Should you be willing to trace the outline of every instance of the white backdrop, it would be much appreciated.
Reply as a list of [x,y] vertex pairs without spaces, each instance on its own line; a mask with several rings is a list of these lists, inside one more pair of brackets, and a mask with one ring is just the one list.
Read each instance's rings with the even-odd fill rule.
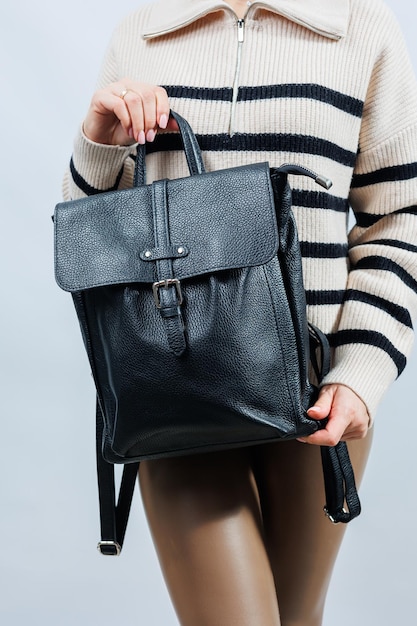
[[[3,3],[1,25],[2,66],[1,125],[1,194],[0,265],[2,292],[1,317],[1,420],[0,621],[7,626],[111,626],[115,625],[174,626],[177,622],[165,590],[142,511],[140,497],[136,494],[123,555],[117,559],[100,557],[94,548],[98,538],[98,512],[94,452],[94,392],[71,299],[56,287],[53,276],[51,212],[61,197],[61,179],[72,149],[72,139],[87,108],[104,51],[114,26],[123,16],[140,5],[140,0],[120,0],[116,4],[106,0],[75,0],[65,3],[48,0]],[[350,527],[335,571],[324,626],[387,626],[412,623],[415,618],[416,569],[416,463],[417,418],[414,400],[417,367],[415,351],[407,370],[388,393],[377,418],[374,449],[361,493],[364,512]],[[403,27],[415,68],[417,64],[415,29],[417,12],[414,0],[389,0]]]

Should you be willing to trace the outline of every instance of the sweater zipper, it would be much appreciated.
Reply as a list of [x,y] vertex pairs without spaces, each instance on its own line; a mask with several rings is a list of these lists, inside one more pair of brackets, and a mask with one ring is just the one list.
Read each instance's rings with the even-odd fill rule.
[[235,123],[236,107],[238,95],[239,84],[241,63],[242,49],[245,37],[245,19],[237,19],[237,52],[233,87],[231,108],[229,124],[229,135],[232,137],[235,133]]

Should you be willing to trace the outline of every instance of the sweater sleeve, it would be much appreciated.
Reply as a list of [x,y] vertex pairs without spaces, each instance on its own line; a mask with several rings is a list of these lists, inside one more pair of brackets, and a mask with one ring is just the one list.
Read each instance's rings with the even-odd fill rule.
[[329,337],[334,349],[333,368],[322,383],[342,383],[352,388],[364,401],[372,419],[383,393],[404,368],[413,343],[412,318],[417,315],[417,89],[414,75],[399,28],[391,16],[384,36],[385,42],[377,56],[366,97],[360,136],[359,149],[351,185],[350,202],[357,221],[349,233],[349,254],[350,268],[344,301],[337,331]]
[[[75,139],[73,152],[69,166],[64,176],[63,187],[63,196],[65,200],[74,199],[102,192],[131,187],[134,169],[134,157],[136,153],[137,144],[126,146],[118,146],[99,144],[88,140],[81,127]],[[120,29],[116,29],[105,56],[97,84],[97,90],[120,79],[116,58],[115,50],[119,36]]]

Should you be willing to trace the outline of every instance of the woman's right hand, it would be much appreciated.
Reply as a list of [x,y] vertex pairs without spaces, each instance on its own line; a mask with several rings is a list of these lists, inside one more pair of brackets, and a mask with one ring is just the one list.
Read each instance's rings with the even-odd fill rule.
[[178,130],[178,127],[174,119],[169,117],[170,107],[166,90],[159,86],[138,82],[126,78],[110,84],[94,93],[83,127],[84,135],[93,142],[111,145],[129,145],[137,142],[143,144],[147,141],[153,141],[158,129]]

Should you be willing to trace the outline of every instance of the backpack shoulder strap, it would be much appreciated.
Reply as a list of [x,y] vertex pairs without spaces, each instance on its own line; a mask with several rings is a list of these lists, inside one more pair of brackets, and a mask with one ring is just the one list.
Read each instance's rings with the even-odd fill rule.
[[[361,506],[356,487],[354,475],[346,443],[341,441],[336,446],[332,447],[321,446],[321,453],[326,499],[324,511],[328,518],[334,523],[347,523],[359,515],[361,511]],[[310,352],[311,362],[319,384],[330,368],[330,350],[329,343],[325,334],[313,325],[309,323]],[[320,353],[320,360],[317,359],[317,349]]]
[[139,462],[127,464],[124,466],[117,504],[115,494],[115,476],[114,465],[104,460],[102,452],[103,418],[98,400],[96,406],[96,451],[101,533],[101,540],[98,544],[98,549],[103,555],[118,556],[121,552],[130,511],[133,494],[139,466]]

